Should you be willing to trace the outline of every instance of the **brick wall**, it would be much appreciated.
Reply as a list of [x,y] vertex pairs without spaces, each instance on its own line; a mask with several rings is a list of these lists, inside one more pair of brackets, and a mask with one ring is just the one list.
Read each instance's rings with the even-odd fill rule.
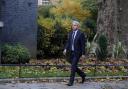
[[2,15],[0,16],[2,16],[1,20],[3,21],[5,25],[3,29],[2,30],[2,42],[5,43],[19,43],[24,45],[28,48],[31,53],[31,54],[34,58],[36,55],[36,51],[37,39],[36,34],[37,36],[37,18],[36,20],[37,16],[37,0],[1,0],[2,4],[2,10],[1,8]]

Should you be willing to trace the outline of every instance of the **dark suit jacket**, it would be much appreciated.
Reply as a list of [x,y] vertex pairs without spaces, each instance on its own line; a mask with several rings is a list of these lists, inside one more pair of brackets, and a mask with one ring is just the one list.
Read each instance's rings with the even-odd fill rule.
[[[75,35],[74,46],[74,52],[79,53],[81,54],[79,55],[85,55],[85,49],[86,39],[84,33],[83,33],[79,30],[78,29],[76,36]],[[69,51],[72,51],[72,35],[73,31],[72,30],[69,34],[69,35],[65,48],[66,49]]]

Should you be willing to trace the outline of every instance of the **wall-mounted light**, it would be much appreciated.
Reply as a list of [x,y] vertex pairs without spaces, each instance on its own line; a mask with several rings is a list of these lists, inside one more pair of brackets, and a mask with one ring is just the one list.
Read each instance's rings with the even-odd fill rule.
[[4,27],[4,24],[1,20],[0,23],[0,28]]

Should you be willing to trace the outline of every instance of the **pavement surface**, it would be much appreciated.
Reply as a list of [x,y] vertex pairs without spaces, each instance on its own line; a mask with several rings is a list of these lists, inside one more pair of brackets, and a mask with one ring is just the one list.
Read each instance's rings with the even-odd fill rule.
[[44,82],[40,83],[38,82],[34,82],[28,83],[29,82],[19,83],[21,82],[17,83],[13,82],[8,83],[4,82],[0,82],[0,89],[128,89],[128,80],[124,81],[118,81],[102,82],[86,82],[83,84],[76,83],[72,86],[70,86],[70,87],[66,85],[66,82],[62,82],[50,83],[42,83]]

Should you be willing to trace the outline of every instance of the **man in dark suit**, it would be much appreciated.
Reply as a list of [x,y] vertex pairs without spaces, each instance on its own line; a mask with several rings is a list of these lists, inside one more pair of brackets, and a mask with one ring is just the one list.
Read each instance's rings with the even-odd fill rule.
[[86,39],[84,33],[82,33],[79,29],[79,22],[77,21],[73,21],[72,24],[72,30],[69,34],[69,36],[67,42],[67,43],[63,52],[64,55],[66,55],[66,53],[70,53],[69,57],[70,61],[69,61],[71,64],[71,71],[69,83],[66,85],[71,86],[72,86],[74,82],[75,74],[77,71],[78,75],[80,75],[82,79],[81,83],[84,83],[86,75],[85,74],[85,73],[80,70],[77,66],[78,63],[81,56],[84,57],[85,57],[85,47]]

